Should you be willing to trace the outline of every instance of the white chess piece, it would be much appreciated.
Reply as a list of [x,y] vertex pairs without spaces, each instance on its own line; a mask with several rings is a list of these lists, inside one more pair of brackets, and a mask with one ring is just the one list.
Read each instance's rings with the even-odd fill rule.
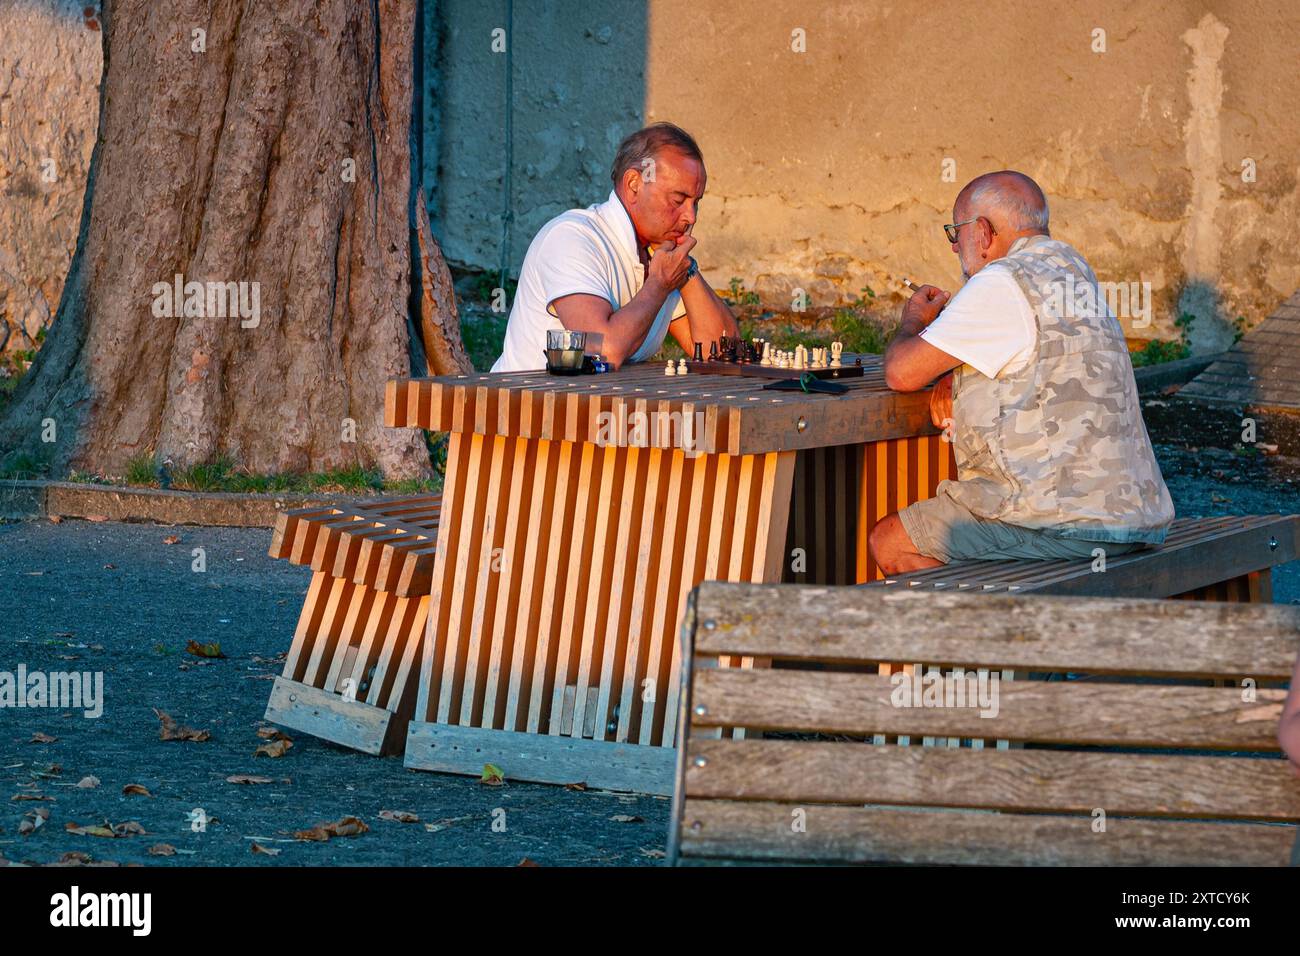
[[685,358],[679,360],[677,371],[676,375],[687,375],[688,371]]
[[677,374],[675,368],[674,363],[669,359],[664,374],[668,376],[673,376]]
[[832,360],[829,366],[835,368],[841,367],[841,357],[843,350],[843,344],[837,341],[832,343],[830,347],[831,350]]
[[770,343],[766,342],[763,342],[762,347],[762,354],[760,364],[764,366],[772,366],[772,361]]

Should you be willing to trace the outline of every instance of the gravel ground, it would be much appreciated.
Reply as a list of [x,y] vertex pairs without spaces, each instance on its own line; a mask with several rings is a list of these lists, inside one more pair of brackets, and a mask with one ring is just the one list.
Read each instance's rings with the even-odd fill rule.
[[[254,757],[266,699],[310,580],[308,570],[266,557],[270,531],[98,523],[68,520],[0,525],[0,671],[103,671],[104,714],[96,719],[53,709],[0,709],[0,856],[12,861],[53,862],[72,850],[102,861],[171,865],[515,865],[526,859],[542,865],[656,865],[663,853],[668,817],[668,800],[527,784],[483,785],[473,779],[406,770],[398,757],[374,758],[292,732],[293,746],[283,758]],[[348,816],[364,820],[369,832],[319,843],[293,840],[293,833]],[[193,728],[211,731],[208,742],[161,741],[154,707]],[[139,823],[148,834],[108,838],[65,832],[65,824],[100,825]],[[219,643],[228,658],[207,662],[183,652],[189,640]],[[19,835],[25,813],[48,808],[50,817],[34,834]],[[399,823],[379,818],[382,810],[414,812],[421,822]],[[228,775],[271,777],[271,784],[238,785],[225,782]],[[205,548],[207,572],[192,572],[192,548]],[[210,820],[204,832],[194,832],[190,814],[198,807]],[[128,784],[145,786],[152,796],[124,796]],[[175,856],[148,855],[159,842],[175,848]],[[49,796],[51,801],[8,801],[19,794]],[[100,779],[93,790],[75,786],[87,775]],[[253,854],[254,838],[279,855]],[[53,743],[30,743],[37,732],[57,738]]]
[[[662,857],[669,812],[668,800],[523,784],[488,787],[472,779],[405,770],[399,758],[372,758],[298,734],[285,757],[255,757],[265,703],[309,581],[309,571],[265,556],[271,532],[67,521],[0,524],[0,671],[98,671],[104,674],[104,711],[97,720],[54,709],[0,709],[0,796],[45,796],[49,800],[6,801],[0,815],[0,857],[13,861],[53,863],[71,851],[95,861],[168,865],[515,865],[526,859],[541,865],[656,865]],[[1148,424],[1180,516],[1300,511],[1300,459],[1285,427],[1260,423],[1259,441],[1281,445],[1279,455],[1261,455],[1239,443],[1240,415],[1233,410],[1210,412],[1170,398],[1147,403]],[[369,831],[316,843],[294,840],[293,833],[348,816],[362,819]],[[154,707],[211,736],[206,742],[161,742]],[[1300,603],[1300,561],[1274,570],[1275,601]],[[66,824],[101,825],[137,822],[147,833],[110,838],[67,832]],[[227,658],[206,662],[183,652],[189,640],[219,643]],[[21,835],[23,819],[38,809],[49,810],[48,820],[31,835]],[[420,822],[399,824],[379,817],[384,810],[413,812]],[[239,774],[271,778],[267,784],[236,785],[225,778]],[[192,548],[205,549],[207,572],[192,571]],[[199,808],[210,822],[196,833],[190,819]],[[148,854],[157,843],[175,848],[172,857]],[[123,795],[129,784],[142,785],[152,796]],[[87,775],[99,778],[96,788],[76,787]],[[279,854],[253,853],[254,842]],[[38,732],[58,739],[31,743]]]

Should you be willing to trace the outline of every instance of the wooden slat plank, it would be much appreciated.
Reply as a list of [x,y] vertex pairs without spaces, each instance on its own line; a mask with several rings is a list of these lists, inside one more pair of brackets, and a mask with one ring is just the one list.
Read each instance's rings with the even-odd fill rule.
[[1067,681],[999,681],[997,697],[978,702],[969,686],[959,692],[952,678],[944,677],[944,698],[966,706],[921,706],[894,703],[895,681],[882,675],[777,669],[757,670],[699,667],[693,672],[693,728],[740,726],[753,729],[864,735],[874,733],[961,737],[996,737],[1007,740],[1141,747],[1193,747],[1263,751],[1277,751],[1276,729],[1286,692],[1259,688],[1256,701],[1244,702],[1238,688]]
[[[933,662],[1042,671],[1221,677],[1287,678],[1296,658],[1300,607],[1269,605],[1208,605],[1201,602],[1127,598],[1101,599],[902,591],[787,585],[778,588],[739,583],[708,581],[700,585],[697,654],[716,656],[726,654],[847,662]],[[960,631],[952,629],[952,620],[961,620]]]
[[[1296,827],[1264,824],[1231,824],[1120,818],[1107,820],[1105,833],[1094,832],[1092,815],[1071,816],[819,806],[800,807],[782,803],[686,800],[680,842],[682,857],[838,863],[891,863],[937,865],[1067,866],[1285,866],[1296,835]],[[791,825],[802,810],[804,826],[801,832]]]
[[1092,751],[935,749],[867,746],[853,743],[777,740],[732,741],[701,739],[691,741],[685,779],[687,797],[861,805],[886,804],[1089,813],[1099,806],[1109,814],[1300,821],[1300,789],[1286,760],[1207,756],[1124,754]]

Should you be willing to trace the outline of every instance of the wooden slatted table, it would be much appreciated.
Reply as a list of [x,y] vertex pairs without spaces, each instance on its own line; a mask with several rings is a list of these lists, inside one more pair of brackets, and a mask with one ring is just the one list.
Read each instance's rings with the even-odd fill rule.
[[687,593],[702,580],[857,584],[880,577],[867,552],[867,536],[879,517],[932,494],[939,480],[956,475],[950,447],[929,422],[928,392],[900,394],[885,387],[879,356],[862,356],[867,371],[840,396],[764,390],[765,379],[712,375],[665,376],[660,366],[640,366],[599,376],[557,377],[538,371],[397,380],[387,384],[386,425],[448,431],[450,440],[415,713],[406,739],[407,766],[478,775],[485,763],[499,764],[510,778],[667,794],[671,789],[679,675],[678,629]]

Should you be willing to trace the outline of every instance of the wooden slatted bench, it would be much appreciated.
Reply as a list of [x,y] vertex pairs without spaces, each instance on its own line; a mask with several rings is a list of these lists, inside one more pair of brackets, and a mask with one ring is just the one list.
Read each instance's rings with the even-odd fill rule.
[[[1108,558],[1103,565],[1090,559],[963,561],[923,571],[894,576],[862,585],[874,588],[908,588],[926,592],[950,590],[978,593],[1031,593],[1101,597],[1148,597],[1267,603],[1272,601],[1271,568],[1300,557],[1300,516],[1276,514],[1175,519],[1162,546]],[[920,742],[926,746],[960,746],[960,739],[926,739]],[[1010,669],[1001,675],[1008,680],[1017,676]],[[996,745],[1005,749],[1008,742],[999,739]],[[984,741],[976,738],[971,745],[982,746]],[[883,666],[880,673],[891,673],[891,667]]]
[[276,679],[266,710],[267,720],[376,755],[399,752],[415,705],[442,496],[423,496],[286,512],[278,518],[269,554],[312,569],[313,575],[282,675]]
[[[695,591],[683,630],[682,728],[669,845],[670,863],[839,863],[1055,865],[1285,865],[1300,817],[1300,783],[1280,755],[1276,735],[1287,681],[1300,646],[1300,608],[1259,604],[933,592],[895,589],[706,582]],[[943,684],[950,706],[912,706],[901,696],[902,675],[814,670],[818,666],[910,662],[961,665],[983,682],[986,699],[964,707],[952,677]],[[999,736],[1026,743],[1017,750],[869,746],[863,742],[880,733],[893,736]],[[1099,675],[1087,681],[994,681],[1002,669]],[[718,668],[718,660],[735,654],[771,659],[779,665],[766,669]],[[733,728],[764,732],[739,737]]]
[[1271,601],[1271,568],[1300,557],[1300,516],[1276,514],[1175,519],[1162,546],[1107,558],[1104,570],[1095,570],[1091,559],[962,561],[927,570],[896,575],[862,585],[869,588],[894,588],[1096,596],[1174,597],[1200,600]]

